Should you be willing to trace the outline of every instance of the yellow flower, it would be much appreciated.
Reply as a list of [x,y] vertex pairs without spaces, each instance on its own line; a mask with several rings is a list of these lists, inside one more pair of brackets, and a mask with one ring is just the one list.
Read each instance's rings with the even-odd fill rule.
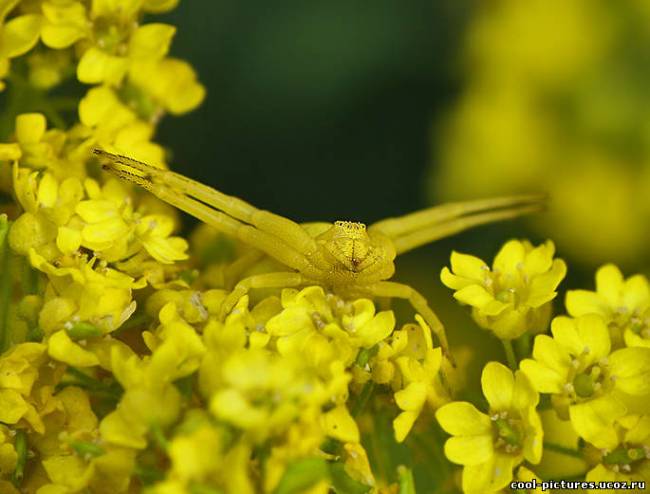
[[382,363],[383,359],[388,358],[394,363],[395,369],[392,381],[395,401],[401,412],[393,421],[395,439],[399,442],[403,442],[427,403],[433,411],[450,400],[449,391],[441,376],[443,366],[445,362],[440,348],[433,348],[431,330],[420,316],[416,315],[417,324],[407,324],[399,332],[398,342],[394,340],[394,346],[381,345],[376,360],[371,360],[371,370],[378,363]]
[[[140,9],[158,11],[171,9],[175,2],[148,2],[155,7],[148,7],[139,1],[119,2],[95,0],[89,13],[81,2],[60,3],[51,1],[43,3],[43,11],[46,21],[42,35],[44,43],[52,48],[59,49],[75,44],[83,51],[77,66],[77,79],[88,84],[105,84],[110,87],[124,85],[127,77],[129,91],[124,93],[126,97],[131,97],[135,107],[145,119],[156,118],[156,106],[175,114],[187,112],[200,104],[205,96],[205,88],[196,80],[196,76],[190,65],[181,60],[166,58],[175,30],[173,26],[161,23],[139,24]],[[76,43],[82,39],[85,43]]]
[[[78,136],[73,130],[66,132],[59,129],[47,129],[47,123],[44,115],[39,113],[24,113],[17,116],[15,122],[15,143],[0,145],[0,151],[4,148],[4,152],[0,152],[0,158],[12,161],[19,161],[21,166],[39,170],[46,169],[61,183],[74,177],[80,179],[85,176],[85,164],[91,143],[84,142],[87,136]],[[27,170],[19,173],[28,174]]]
[[210,411],[219,419],[249,432],[256,441],[265,440],[268,436],[280,433],[292,422],[296,420],[303,407],[315,407],[319,409],[326,399],[323,395],[325,391],[323,384],[306,372],[297,359],[281,358],[262,349],[237,352],[231,356],[222,364],[221,374],[222,386],[210,397]]
[[[530,190],[549,192],[548,212],[527,217],[525,221],[543,236],[552,235],[561,251],[582,263],[598,263],[614,258],[632,264],[646,259],[648,231],[648,183],[650,169],[647,151],[637,130],[645,125],[646,117],[640,109],[648,99],[637,83],[645,78],[622,75],[635,73],[645,54],[629,54],[626,43],[644,34],[648,18],[647,4],[642,1],[604,5],[584,0],[532,0],[523,4],[515,0],[505,0],[477,9],[468,24],[463,53],[467,74],[466,89],[437,135],[439,155],[429,181],[436,201],[507,194]],[[561,103],[540,110],[540,102],[550,100]],[[546,33],[554,32],[551,40]]]
[[57,266],[49,263],[32,249],[29,254],[30,261],[33,267],[48,274],[50,287],[39,316],[39,325],[48,335],[63,328],[69,332],[76,323],[89,323],[98,329],[100,334],[105,334],[113,331],[123,324],[135,310],[136,304],[131,298],[132,290],[144,287],[143,281],[137,282],[130,276],[110,268],[95,259],[88,260],[83,256],[74,256],[61,258]]
[[159,145],[151,142],[155,128],[153,124],[139,120],[135,112],[122,102],[114,90],[105,86],[98,86],[89,90],[79,104],[79,120],[92,136],[93,142],[103,148],[116,151],[120,153],[154,165],[162,165],[164,161],[164,149]]
[[77,178],[69,177],[59,183],[50,172],[44,172],[38,180],[39,173],[14,166],[14,187],[17,198],[26,212],[17,219],[12,228],[9,239],[12,249],[21,254],[26,255],[33,248],[47,259],[52,259],[60,255],[61,251],[71,252],[79,247],[79,235],[75,234],[74,230],[66,226],[72,219],[75,207],[83,194],[81,184]]
[[[15,433],[5,425],[0,425],[0,478],[9,478],[12,473],[13,473],[17,463],[18,457],[12,436],[15,436]],[[2,491],[0,485],[0,493]]]
[[46,362],[45,351],[46,346],[38,343],[22,343],[13,347],[0,357],[0,422],[7,424],[18,424],[22,419],[37,432],[42,433],[44,427],[41,419],[35,407],[36,401],[32,395],[32,389],[39,375],[39,368]]
[[551,394],[554,406],[562,418],[571,420],[573,427],[580,436],[599,447],[608,448],[617,443],[616,434],[612,427],[615,420],[625,415],[627,409],[622,400],[620,393],[641,396],[650,394],[650,348],[624,348],[610,353],[610,340],[607,328],[602,318],[594,313],[573,320],[567,317],[556,317],[552,324],[552,338],[546,335],[538,335],[535,340],[532,359],[524,359],[520,365],[521,369],[530,379],[537,391]]
[[10,59],[20,56],[32,49],[38,41],[41,30],[41,16],[37,14],[26,14],[14,16],[10,19],[6,20],[7,15],[11,12],[18,2],[16,1],[8,1],[0,5],[0,92],[4,89],[5,85],[2,79],[9,73]]
[[599,268],[596,274],[596,291],[580,290],[571,290],[567,292],[566,305],[568,313],[575,317],[591,313],[598,314],[603,317],[609,326],[612,342],[615,347],[620,347],[624,343],[628,346],[641,346],[650,348],[650,286],[646,277],[638,274],[625,279],[619,269],[611,263]]
[[513,478],[513,469],[524,460],[537,465],[541,459],[543,433],[539,416],[535,410],[539,397],[524,374],[518,371],[514,374],[502,364],[491,362],[484,367],[481,380],[483,391],[489,405],[489,415],[482,413],[473,405],[467,402],[454,402],[444,405],[436,411],[436,417],[442,428],[454,436],[445,442],[445,454],[452,462],[463,465],[462,486],[465,493],[483,493],[495,491],[506,487]]
[[326,296],[322,287],[312,286],[299,291],[291,289],[283,290],[281,299],[284,310],[267,321],[266,330],[275,340],[280,355],[304,355],[305,349],[310,348],[308,356],[315,369],[336,360],[348,365],[355,359],[361,348],[370,348],[388,336],[393,331],[395,320],[392,311],[385,311],[375,314],[375,305],[369,299],[357,299],[348,306],[349,313],[336,314],[336,299]]
[[159,61],[149,61],[132,66],[129,75],[131,82],[145,91],[163,108],[173,114],[181,114],[189,111],[200,105],[205,96],[205,89],[196,79],[196,74],[190,65],[182,60],[167,58]]
[[455,290],[454,297],[460,302],[471,306],[473,317],[480,326],[493,331],[496,336],[502,339],[514,339],[527,331],[540,332],[546,330],[551,310],[551,300],[557,295],[556,288],[566,273],[566,264],[560,259],[553,259],[555,249],[551,240],[535,248],[527,241],[511,240],[504,245],[496,256],[491,269],[481,260],[473,256],[453,252],[451,258],[451,271],[445,267],[441,273],[441,280],[447,286]]
[[646,487],[650,481],[650,416],[629,415],[619,421],[622,431],[620,443],[610,450],[603,451],[599,464],[589,471],[586,476],[586,480],[597,482],[604,481],[633,482],[645,482]]

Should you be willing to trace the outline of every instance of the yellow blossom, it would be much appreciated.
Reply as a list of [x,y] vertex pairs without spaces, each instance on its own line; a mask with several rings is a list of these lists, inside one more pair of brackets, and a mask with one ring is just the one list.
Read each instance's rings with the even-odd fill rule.
[[[449,391],[442,377],[442,369],[445,362],[440,348],[433,348],[431,330],[420,316],[416,314],[417,324],[407,324],[400,331],[398,347],[381,345],[377,355],[377,364],[392,353],[389,357],[396,367],[396,375],[393,379],[394,396],[395,401],[401,412],[393,421],[393,425],[396,441],[403,442],[427,403],[433,411],[450,400]],[[376,362],[371,361],[371,369],[375,366]],[[398,348],[397,352],[391,353]]]
[[0,357],[0,422],[7,424],[16,424],[23,419],[36,431],[42,433],[44,427],[42,421],[35,408],[36,403],[32,396],[32,389],[39,375],[39,369],[45,362],[45,345],[37,343],[23,343],[13,347]]
[[8,74],[10,63],[10,59],[15,58],[29,51],[38,41],[41,30],[41,16],[37,14],[26,14],[13,16],[8,21],[6,18],[13,8],[19,2],[13,1],[9,1],[0,6],[0,92],[4,89],[5,85],[2,79]]
[[555,317],[551,328],[553,336],[541,335],[536,337],[533,352],[533,359],[524,359],[519,366],[540,393],[551,393],[554,406],[562,418],[571,420],[573,427],[580,436],[599,447],[609,448],[618,441],[612,426],[615,420],[625,415],[627,409],[619,394],[643,396],[650,392],[650,348],[624,348],[610,353],[611,346],[608,330],[602,318],[594,313],[573,320],[567,317]]
[[540,332],[546,330],[551,310],[551,301],[556,295],[557,286],[566,274],[566,264],[560,259],[553,259],[555,248],[551,241],[536,247],[525,241],[511,240],[504,245],[494,259],[491,269],[481,260],[473,256],[453,252],[451,258],[451,271],[445,267],[441,274],[441,279],[446,286],[455,290],[454,297],[460,302],[471,306],[473,317],[480,326],[493,331],[496,336],[502,339],[514,339],[527,331]]
[[634,482],[645,482],[646,487],[650,481],[650,416],[631,415],[619,420],[621,432],[620,437],[620,442],[610,450],[602,451],[600,463],[587,473],[586,480],[597,482],[603,481]]
[[599,268],[596,274],[596,291],[580,290],[571,290],[567,292],[566,305],[568,313],[575,317],[591,313],[598,314],[604,318],[609,327],[613,345],[618,348],[624,344],[628,346],[641,346],[650,348],[650,286],[646,277],[638,274],[625,279],[619,269],[611,263]]
[[482,413],[468,402],[454,402],[444,405],[436,411],[436,417],[442,428],[454,436],[445,442],[445,455],[453,462],[463,465],[462,487],[465,493],[486,493],[505,488],[513,478],[513,469],[525,459],[530,463],[537,464],[541,459],[543,433],[539,416],[536,410],[539,397],[524,374],[518,371],[514,374],[502,364],[491,362],[484,367],[481,380],[484,395],[489,405],[489,415]]

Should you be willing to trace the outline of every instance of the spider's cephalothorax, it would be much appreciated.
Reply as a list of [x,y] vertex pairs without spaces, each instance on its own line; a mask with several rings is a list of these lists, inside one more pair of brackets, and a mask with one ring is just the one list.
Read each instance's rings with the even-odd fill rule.
[[333,224],[325,223],[299,224],[281,216],[258,209],[248,203],[176,173],[155,168],[130,158],[95,149],[104,167],[122,179],[138,184],[165,201],[192,215],[217,229],[257,249],[285,266],[285,271],[254,275],[239,281],[221,306],[221,314],[224,318],[244,294],[254,288],[285,288],[318,283],[342,296],[393,297],[408,300],[435,332],[442,348],[449,355],[444,328],[422,295],[408,285],[387,281],[394,273],[394,260],[397,255],[420,246],[478,225],[514,217],[540,210],[542,197],[538,195],[523,195],[447,204],[376,222],[367,228],[364,224],[347,221],[338,221]]
[[311,258],[315,264],[322,264],[323,271],[329,271],[328,280],[331,285],[339,286],[358,282],[369,283],[390,278],[394,271],[393,259],[395,258],[395,252],[385,238],[367,231],[365,223],[346,221],[337,221],[330,227],[315,238],[322,257],[320,261],[315,258]]

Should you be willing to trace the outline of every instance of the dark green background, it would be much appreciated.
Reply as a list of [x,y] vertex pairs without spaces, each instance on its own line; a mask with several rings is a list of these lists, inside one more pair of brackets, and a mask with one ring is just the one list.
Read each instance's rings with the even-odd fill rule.
[[[206,99],[199,109],[180,117],[166,116],[156,138],[173,152],[172,168],[258,206],[300,221],[358,220],[367,223],[393,215],[399,215],[431,205],[424,178],[433,165],[432,138],[434,127],[463,89],[463,76],[459,61],[466,25],[473,12],[472,0],[274,1],[248,0],[184,1],[172,13],[150,19],[172,23],[178,27],[171,54],[192,62],[208,92]],[[482,355],[472,364],[470,381],[477,389],[483,360],[504,358],[498,340],[475,328],[466,309],[455,304],[450,290],[442,286],[438,276],[452,249],[479,255],[489,262],[502,244],[512,236],[527,236],[520,222],[509,222],[482,227],[419,249],[398,259],[395,280],[407,282],[424,293],[447,326],[451,344],[470,344]],[[405,310],[404,315],[411,321],[413,311]]]
[[368,222],[390,215],[405,213],[425,205],[424,174],[430,162],[430,130],[433,122],[452,101],[460,86],[452,71],[462,36],[467,9],[462,3],[427,0],[323,1],[182,1],[176,10],[162,19],[179,26],[171,53],[192,62],[208,92],[204,105],[187,116],[164,119],[158,139],[173,150],[175,168],[260,206],[301,221],[347,219]]

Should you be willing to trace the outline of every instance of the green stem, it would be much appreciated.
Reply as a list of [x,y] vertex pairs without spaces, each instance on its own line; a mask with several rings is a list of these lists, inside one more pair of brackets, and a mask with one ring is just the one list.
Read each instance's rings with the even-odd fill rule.
[[360,413],[364,410],[367,405],[374,390],[374,381],[370,380],[365,383],[363,388],[352,408],[351,412],[353,417],[358,417]]
[[25,466],[27,459],[27,441],[25,432],[21,430],[16,431],[15,445],[14,445],[17,456],[17,461],[15,469],[12,476],[12,480],[15,486],[20,486],[23,479]]
[[515,345],[517,353],[522,359],[530,356],[531,350],[531,337],[530,333],[526,332],[515,340]]
[[502,342],[505,352],[508,365],[513,371],[517,369],[517,361],[511,340],[502,339]]
[[11,300],[12,284],[12,272],[10,258],[11,253],[9,248],[7,235],[9,228],[9,223],[3,214],[0,218],[0,354],[6,350],[10,342],[9,319],[9,308]]
[[399,485],[399,494],[415,494],[415,485],[413,477],[412,471],[404,466],[399,465],[398,469]]
[[582,452],[578,450],[569,448],[553,443],[548,442],[544,442],[543,445],[545,449],[576,458],[582,459],[584,458]]

